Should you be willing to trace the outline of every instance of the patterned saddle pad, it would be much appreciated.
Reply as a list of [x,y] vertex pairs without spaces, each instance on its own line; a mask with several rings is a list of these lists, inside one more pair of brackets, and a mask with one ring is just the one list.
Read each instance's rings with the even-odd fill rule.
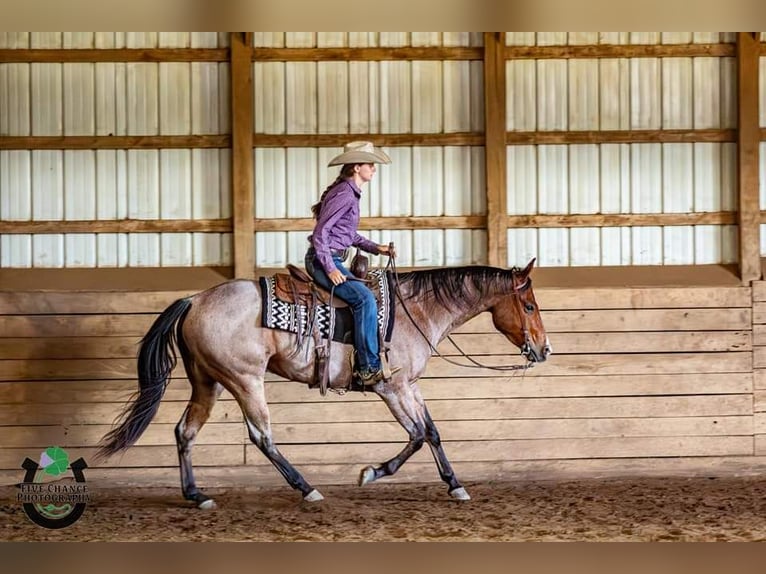
[[[302,296],[297,303],[285,295],[284,283],[295,279],[285,274],[259,278],[262,298],[262,327],[297,333],[308,334],[312,315],[310,305],[305,303]],[[371,281],[368,285],[375,296],[378,304],[378,327],[386,342],[390,342],[394,321],[394,291],[392,285],[392,274],[381,269],[374,269],[368,273],[367,278]],[[321,338],[327,339],[330,325],[330,313],[335,313],[334,329],[332,340],[353,345],[353,318],[349,307],[333,308],[317,299],[314,320]]]

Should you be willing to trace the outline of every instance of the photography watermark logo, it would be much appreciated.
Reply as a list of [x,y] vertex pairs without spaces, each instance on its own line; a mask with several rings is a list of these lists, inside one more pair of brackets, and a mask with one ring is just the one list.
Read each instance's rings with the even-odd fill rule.
[[[89,495],[83,471],[87,466],[83,458],[79,458],[70,464],[68,454],[61,447],[52,446],[41,453],[39,463],[29,458],[24,459],[22,467],[26,472],[23,482],[19,484],[18,501],[22,503],[24,511],[30,520],[40,526],[50,529],[58,529],[70,526],[81,517],[89,500]],[[53,477],[56,481],[49,481]]]

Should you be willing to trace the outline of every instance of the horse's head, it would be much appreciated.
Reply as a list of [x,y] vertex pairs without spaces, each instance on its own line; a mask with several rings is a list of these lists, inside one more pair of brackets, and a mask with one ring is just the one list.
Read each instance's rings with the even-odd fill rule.
[[535,259],[532,259],[523,271],[515,267],[512,271],[512,282],[510,292],[499,296],[498,300],[490,309],[495,327],[520,349],[522,354],[531,362],[544,362],[552,351],[540,314],[534,295],[529,275],[534,267]]

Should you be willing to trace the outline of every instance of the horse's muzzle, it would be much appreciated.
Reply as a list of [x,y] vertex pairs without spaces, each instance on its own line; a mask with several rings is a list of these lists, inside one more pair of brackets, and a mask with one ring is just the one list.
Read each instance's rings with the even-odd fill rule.
[[552,348],[549,341],[546,336],[545,343],[541,346],[534,345],[529,341],[525,342],[525,343],[521,350],[521,354],[526,357],[528,361],[533,362],[541,363],[546,361],[548,357],[552,352]]

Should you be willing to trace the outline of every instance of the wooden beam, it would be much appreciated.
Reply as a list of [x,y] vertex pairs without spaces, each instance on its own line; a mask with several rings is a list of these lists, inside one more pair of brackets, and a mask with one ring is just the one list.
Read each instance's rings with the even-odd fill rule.
[[153,136],[0,136],[0,150],[84,150],[107,149],[196,149],[227,148],[231,146],[231,137],[225,133],[218,135],[175,135]]
[[[363,134],[355,133],[354,136],[370,141],[376,145],[389,147],[426,145],[431,146],[483,146],[485,142],[484,134],[471,132],[457,132],[453,133],[391,134]],[[255,133],[253,137],[253,147],[341,147],[348,139],[348,134],[267,134]]]
[[256,48],[252,50],[254,60],[261,61],[375,61],[400,60],[480,60],[482,56],[482,49],[469,47],[373,47],[371,48]]
[[231,32],[231,102],[232,124],[232,196],[234,272],[235,278],[253,278],[255,273],[254,232],[254,203],[253,128],[252,33]]
[[594,131],[543,131],[521,132],[506,132],[506,144],[511,145],[561,144],[614,143],[695,143],[736,142],[736,129],[666,129],[664,130],[616,130]]
[[487,205],[487,244],[488,263],[493,266],[506,267],[508,262],[507,247],[507,193],[506,174],[507,170],[506,135],[506,86],[504,34],[496,32],[485,32],[484,37],[485,52],[484,59],[485,129],[486,138],[485,149],[485,162]]
[[[369,217],[360,219],[359,229],[364,230],[386,229],[391,230],[438,229],[486,229],[486,216],[418,216],[416,217]],[[309,231],[313,229],[316,222],[310,218],[257,218],[254,223],[259,231]]]
[[[52,234],[85,233],[228,233],[233,231],[232,219],[209,219],[191,220],[185,219],[155,220],[122,219],[118,220],[72,220],[0,221],[0,234]],[[700,212],[694,213],[591,214],[559,214],[507,215],[505,221],[507,228],[547,228],[618,227],[723,225],[737,224],[737,212]],[[487,229],[487,217],[482,215],[460,216],[365,217],[360,220],[360,230],[384,229],[399,230],[430,229]],[[310,218],[254,218],[253,226],[260,231],[310,231],[316,222]],[[759,222],[766,223],[766,211],[759,212]]]
[[221,233],[232,232],[232,224],[230,219],[181,220],[177,219],[155,220],[123,219],[119,220],[76,220],[58,221],[50,220],[28,221],[0,221],[0,234],[52,234],[85,233],[164,233],[204,232]]
[[508,59],[560,59],[593,58],[628,58],[687,57],[730,57],[735,55],[736,48],[733,44],[720,43],[716,44],[669,44],[647,45],[620,45],[610,44],[563,46],[509,46],[504,49],[504,56]]
[[[0,63],[91,63],[114,62],[224,62],[229,60],[229,50],[225,48],[161,48],[65,49],[0,49]],[[252,60],[263,61],[377,61],[402,60],[472,61],[482,60],[482,49],[475,47],[371,47],[349,48],[255,48],[251,50]],[[504,48],[504,58],[509,59],[626,58],[655,57],[730,57],[735,55],[736,47],[728,43],[706,44],[619,45],[547,46],[509,46]]]
[[508,215],[506,224],[511,228],[528,228],[621,227],[674,226],[713,225],[730,225],[736,223],[736,212],[700,212],[698,213],[668,213],[646,214],[569,214],[521,215]]
[[191,48],[173,48],[131,49],[0,49],[0,63],[87,63],[132,62],[222,62],[229,60],[229,49]]
[[[116,136],[0,136],[0,150],[57,149],[78,150],[97,149],[218,149],[231,147],[231,136],[227,134],[204,135]],[[613,143],[690,143],[737,142],[737,132],[733,129],[705,129],[695,130],[674,129],[668,130],[564,131],[506,132],[505,139],[507,145]],[[485,146],[485,134],[476,132],[453,132],[455,133],[364,134],[365,138],[379,146],[391,147],[424,145],[433,146]],[[339,146],[348,138],[348,134],[252,134],[253,147],[325,147]],[[766,141],[766,128],[760,128],[759,135],[760,141]]]
[[738,182],[739,263],[740,275],[743,285],[761,278],[760,245],[759,155],[759,149],[761,133],[759,121],[759,56],[760,50],[759,33],[741,32],[737,34],[738,125]]

